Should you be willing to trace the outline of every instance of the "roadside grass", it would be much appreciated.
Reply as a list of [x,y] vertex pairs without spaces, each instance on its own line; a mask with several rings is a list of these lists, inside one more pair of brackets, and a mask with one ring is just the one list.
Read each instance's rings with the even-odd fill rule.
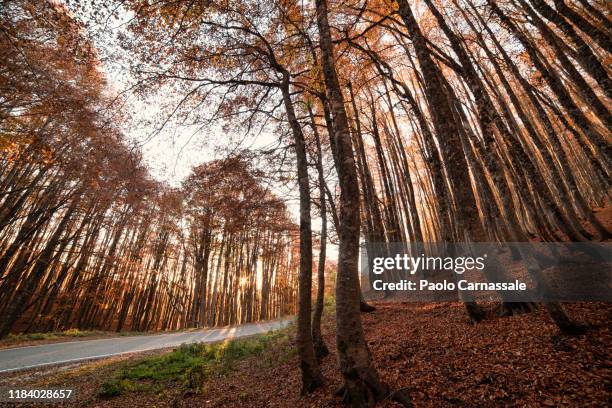
[[91,331],[75,329],[68,329],[70,330],[52,332],[36,333],[9,334],[5,340],[7,343],[16,343],[28,341],[53,340],[64,338],[75,338],[105,335],[109,332],[99,331]]
[[97,394],[99,398],[107,399],[130,392],[163,393],[168,383],[181,384],[188,390],[195,392],[201,392],[206,379],[211,376],[226,375],[234,369],[236,363],[248,357],[258,356],[269,366],[286,361],[297,353],[291,341],[295,335],[295,325],[292,324],[283,329],[263,334],[217,343],[199,343],[180,346],[167,354],[142,358],[114,372],[109,379],[102,384]]
[[123,331],[121,332],[94,330],[88,330],[71,329],[63,331],[44,332],[28,333],[10,334],[5,338],[0,340],[0,348],[4,346],[10,346],[29,345],[30,343],[47,342],[52,342],[57,340],[94,337],[96,338],[117,337],[140,336],[152,334],[164,334],[177,332],[182,330],[170,330],[151,332]]

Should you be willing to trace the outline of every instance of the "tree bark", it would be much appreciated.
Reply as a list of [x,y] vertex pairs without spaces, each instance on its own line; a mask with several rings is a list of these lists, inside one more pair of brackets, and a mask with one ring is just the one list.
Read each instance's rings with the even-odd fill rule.
[[321,146],[321,141],[312,110],[309,105],[309,114],[316,145],[316,164],[318,179],[321,224],[320,243],[317,276],[317,291],[315,307],[312,319],[312,337],[316,356],[320,360],[330,353],[323,339],[321,331],[321,323],[324,306],[325,284],[325,266],[326,254],[327,232],[327,211],[323,162],[323,156]]
[[296,115],[290,96],[288,73],[284,73],[284,77],[281,89],[285,108],[294,138],[297,162],[298,181],[300,196],[300,255],[299,278],[299,300],[297,337],[298,349],[300,357],[300,364],[302,375],[302,394],[309,393],[323,384],[323,378],[317,361],[313,341],[311,323],[312,269],[312,253],[311,204],[307,157],[304,136]]
[[328,19],[327,0],[316,0],[317,19],[325,84],[333,116],[334,141],[336,145],[337,167],[341,192],[340,203],[340,242],[336,292],[336,320],[338,359],[344,380],[345,401],[354,407],[368,407],[385,398],[389,395],[387,386],[380,381],[376,370],[372,363],[370,353],[366,343],[359,311],[360,292],[358,270],[360,219],[359,193],[357,175],[346,112],[334,61],[333,46]]

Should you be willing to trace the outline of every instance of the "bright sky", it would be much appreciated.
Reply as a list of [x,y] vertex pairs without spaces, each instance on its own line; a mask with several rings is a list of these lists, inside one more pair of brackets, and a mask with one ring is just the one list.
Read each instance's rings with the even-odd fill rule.
[[[156,131],[158,125],[166,119],[167,115],[162,112],[162,104],[175,102],[161,91],[157,97],[151,97],[144,101],[130,92],[129,87],[134,81],[123,61],[129,60],[131,56],[126,54],[118,44],[117,36],[119,33],[126,34],[125,26],[132,16],[129,12],[120,13],[120,19],[106,19],[103,25],[98,24],[91,27],[102,64],[102,69],[106,76],[111,94],[122,94],[127,100],[125,110],[133,117],[124,127],[125,134],[130,142],[140,149],[153,177],[177,187],[188,175],[192,167],[208,161],[224,157],[227,153],[227,147],[243,149],[254,149],[268,146],[276,141],[275,137],[268,133],[261,134],[256,137],[246,137],[236,134],[230,135],[218,126],[206,127],[181,125],[170,121],[160,132]],[[86,3],[85,10],[90,7],[90,3]],[[214,103],[207,105],[213,110]]]

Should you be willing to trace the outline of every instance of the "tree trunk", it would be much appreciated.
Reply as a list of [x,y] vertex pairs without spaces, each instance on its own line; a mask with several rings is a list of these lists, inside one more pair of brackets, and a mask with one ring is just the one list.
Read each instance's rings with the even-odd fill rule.
[[290,96],[289,83],[289,75],[285,73],[281,91],[282,91],[285,108],[294,138],[297,162],[298,181],[300,196],[300,256],[299,279],[299,300],[297,339],[302,377],[302,394],[311,392],[323,383],[323,378],[317,361],[313,343],[311,323],[311,307],[312,265],[312,238],[310,209],[311,205],[308,171],[308,166],[304,136],[296,116]]
[[321,140],[317,129],[312,110],[309,105],[309,113],[315,139],[317,152],[317,159],[316,164],[318,176],[321,224],[320,243],[317,277],[317,292],[315,308],[312,319],[312,337],[316,356],[319,360],[330,353],[323,339],[321,332],[321,322],[324,306],[325,278],[326,243],[327,239],[327,214],[325,192],[325,183],[323,165],[323,159],[321,145]]
[[340,203],[340,242],[336,292],[336,311],[337,345],[340,369],[344,379],[345,401],[354,407],[364,407],[373,406],[376,402],[388,397],[388,387],[380,381],[376,370],[372,363],[370,353],[366,343],[359,312],[360,292],[358,270],[360,224],[360,211],[358,182],[347,116],[336,71],[330,29],[328,21],[326,0],[316,0],[317,19],[325,84],[333,115],[334,140],[336,145],[337,167],[341,192]]
[[560,14],[561,14],[592,39],[603,49],[609,53],[612,53],[612,38],[605,31],[601,30],[592,24],[565,4],[564,0],[553,0],[555,6]]

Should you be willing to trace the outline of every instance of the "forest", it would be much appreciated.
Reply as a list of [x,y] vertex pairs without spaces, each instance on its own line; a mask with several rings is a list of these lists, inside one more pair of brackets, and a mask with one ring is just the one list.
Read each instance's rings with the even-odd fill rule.
[[[19,334],[80,330],[156,332],[240,325],[296,315],[293,368],[300,374],[293,394],[307,398],[324,390],[334,403],[355,407],[428,405],[393,379],[376,357],[368,328],[405,310],[405,324],[411,326],[411,306],[373,303],[361,295],[360,256],[366,243],[573,242],[607,244],[611,239],[610,185],[612,168],[612,5],[605,0],[104,0],[0,0],[0,339]],[[598,348],[610,349],[610,303],[573,306],[560,301],[516,302],[500,298],[492,304],[461,296],[457,325],[513,330],[515,319],[527,319],[538,330],[549,325],[562,338],[598,338]],[[185,146],[199,158],[194,165],[183,163],[185,176],[177,181],[151,169],[152,153],[141,142],[170,136],[189,132],[212,147]],[[610,366],[595,381],[596,387],[610,386]],[[599,327],[587,319],[595,312],[606,315]],[[499,406],[506,402],[470,403],[462,406]],[[329,391],[329,376],[338,375],[337,389]],[[457,309],[440,309],[446,320]],[[317,398],[304,406],[327,406]],[[154,155],[169,156],[163,145]],[[332,301],[334,313],[327,313],[325,303]]]

